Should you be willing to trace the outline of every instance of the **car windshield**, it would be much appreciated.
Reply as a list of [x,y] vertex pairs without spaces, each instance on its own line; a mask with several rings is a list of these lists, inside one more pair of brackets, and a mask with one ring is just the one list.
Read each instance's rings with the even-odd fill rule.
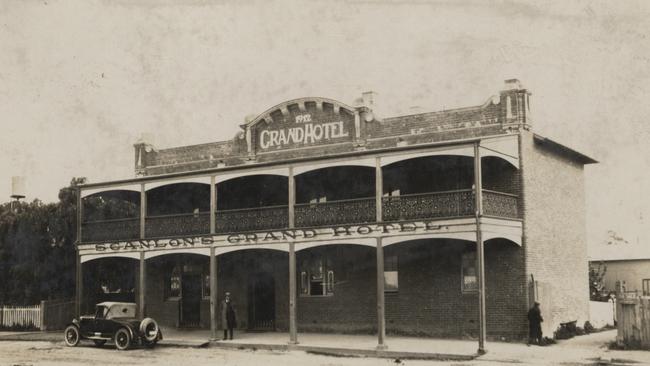
[[96,309],[95,318],[98,319],[104,319],[108,309],[106,307],[102,306],[97,306]]

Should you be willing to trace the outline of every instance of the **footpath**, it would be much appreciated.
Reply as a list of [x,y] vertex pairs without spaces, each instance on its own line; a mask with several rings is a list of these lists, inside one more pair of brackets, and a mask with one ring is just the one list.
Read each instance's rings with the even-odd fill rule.
[[[421,338],[409,337],[386,337],[387,348],[377,350],[375,337],[366,335],[315,334],[311,333],[299,334],[299,344],[289,346],[287,333],[235,333],[235,340],[209,340],[209,331],[201,330],[180,330],[163,328],[164,339],[158,344],[162,347],[204,347],[249,350],[304,351],[310,353],[338,356],[377,357],[396,359],[415,359],[457,361],[472,361],[472,364],[514,364],[519,363],[535,365],[650,365],[650,351],[611,350],[606,346],[616,338],[616,329],[562,340],[550,346],[528,346],[522,343],[490,342],[486,343],[487,354],[481,356],[476,353],[477,341]],[[49,331],[47,332],[0,332],[0,341],[33,341],[62,342],[63,331]]]

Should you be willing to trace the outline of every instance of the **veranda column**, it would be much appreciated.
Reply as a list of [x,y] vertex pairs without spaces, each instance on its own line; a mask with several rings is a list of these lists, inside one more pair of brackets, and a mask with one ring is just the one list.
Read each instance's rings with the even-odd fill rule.
[[215,235],[216,231],[216,193],[215,176],[211,176],[210,179],[210,233]]
[[217,261],[215,253],[215,247],[211,247],[210,250],[210,317],[211,339],[216,341],[217,337],[217,315],[218,311],[217,296]]
[[145,227],[146,211],[147,213],[146,206],[147,206],[146,197],[145,184],[141,183],[140,205],[140,237],[141,239],[145,238]]
[[82,232],[81,228],[82,226],[83,212],[82,214],[83,207],[83,203],[81,193],[81,189],[78,187],[76,191],[77,195],[77,205],[76,240],[77,247],[76,254],[76,278],[75,276],[76,289],[75,293],[76,297],[76,301],[75,312],[77,317],[81,316],[82,286],[83,288],[82,277],[83,279],[81,271],[82,269],[81,257],[79,251],[79,246],[82,241]]
[[82,265],[81,258],[78,248],[77,247],[76,270],[76,307],[75,311],[77,317],[81,316],[82,309],[83,289]]
[[[378,349],[383,349],[387,348],[385,341],[385,307],[384,284],[384,255],[383,251],[382,238],[378,236],[376,247],[376,268],[377,274],[376,278],[377,284],[377,307]],[[379,223],[383,221],[383,209],[382,205],[383,185],[383,178],[380,158],[376,157],[376,175],[375,179],[376,185],[376,203],[376,221]]]
[[81,195],[81,189],[79,188],[78,187],[76,191],[77,195],[77,203],[76,234],[76,241],[79,245],[82,241],[82,232],[83,210],[83,199]]
[[474,144],[474,165],[475,207],[476,229],[477,261],[477,277],[478,287],[479,309],[479,343],[478,354],[485,354],[486,324],[485,286],[484,251],[484,244],[482,239],[481,224],[480,220],[483,212],[482,205],[482,178],[480,148],[480,141]]
[[139,275],[139,299],[138,303],[139,307],[139,314],[141,318],[145,318],[145,304],[146,282],[146,268],[145,255],[144,251],[140,251]]
[[[289,244],[289,329],[290,337],[289,344],[298,344],[297,335],[297,321],[296,316],[297,312],[296,295],[296,269],[295,246],[294,242],[292,240]],[[295,226],[295,212],[294,208],[295,204],[295,181],[293,173],[293,167],[289,166],[288,183],[288,225],[289,229],[293,229]]]

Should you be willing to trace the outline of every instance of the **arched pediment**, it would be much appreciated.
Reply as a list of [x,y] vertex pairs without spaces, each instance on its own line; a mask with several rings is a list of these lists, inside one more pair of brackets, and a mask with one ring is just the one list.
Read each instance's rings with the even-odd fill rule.
[[321,110],[329,105],[335,114],[341,113],[343,111],[351,115],[355,114],[355,108],[344,103],[332,99],[320,97],[304,97],[283,102],[272,107],[263,112],[249,122],[242,126],[244,129],[252,127],[263,121],[267,123],[273,123],[272,115],[277,112],[286,115],[290,114],[290,111],[296,108],[300,111],[305,112],[309,103],[314,103],[317,109]]
[[249,153],[261,153],[345,143],[350,143],[360,138],[360,117],[355,108],[335,100],[317,97],[307,97],[284,102],[265,111],[243,126]]

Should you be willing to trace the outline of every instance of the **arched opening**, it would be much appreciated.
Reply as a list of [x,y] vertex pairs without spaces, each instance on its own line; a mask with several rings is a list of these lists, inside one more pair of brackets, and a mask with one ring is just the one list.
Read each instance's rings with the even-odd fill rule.
[[355,332],[372,333],[376,331],[376,251],[374,247],[346,244],[336,244],[308,248],[296,252],[298,306],[297,319],[299,331],[312,332]]
[[498,157],[487,156],[482,158],[483,209],[485,215],[513,218],[518,218],[521,211],[518,198],[521,189],[520,184],[520,171],[507,161]]
[[139,237],[140,193],[129,190],[110,190],[96,193],[83,198],[82,202],[83,206],[82,211],[83,215],[82,222],[82,238],[84,242],[88,242],[109,240],[115,238],[115,233],[120,233],[120,237],[126,239],[131,239]]
[[275,175],[255,175],[230,179],[218,184],[216,188],[217,193],[216,232],[232,232],[252,230],[261,230],[275,228],[284,228],[288,226],[288,181],[286,177]]
[[470,216],[474,214],[474,198],[472,190],[474,179],[473,159],[471,157],[451,155],[438,155],[440,156],[420,157],[396,162],[383,168],[383,217],[385,221],[393,221],[417,219],[457,217]]
[[118,257],[110,257],[106,258],[99,258],[88,261],[82,264],[83,282],[83,291],[84,297],[81,303],[81,315],[92,314],[94,310],[94,306],[98,303],[106,301],[129,302],[136,302],[137,279],[139,262],[135,259]]
[[146,192],[147,205],[146,230],[145,235],[149,238],[168,236],[193,235],[209,233],[210,227],[210,185],[201,183],[175,183],[154,188]]
[[209,257],[204,255],[171,253],[154,257],[147,260],[146,272],[147,278],[146,301],[147,315],[152,317],[167,326],[195,328],[194,327],[206,328],[210,327],[210,310],[209,306],[210,292],[210,280]]
[[[217,256],[217,266],[218,272],[217,279],[218,297],[222,300],[225,293],[229,292],[236,311],[238,328],[256,331],[288,330],[288,314],[289,308],[288,301],[289,295],[286,280],[288,276],[288,253],[279,250],[259,249],[248,249],[228,252]],[[218,311],[221,315],[223,305],[220,301]],[[219,324],[223,327],[223,319],[219,318]]]
[[297,227],[301,227],[372,222],[376,220],[375,207],[375,172],[374,168],[355,166],[336,167],[324,168],[304,173],[296,176],[296,204],[295,211]]

